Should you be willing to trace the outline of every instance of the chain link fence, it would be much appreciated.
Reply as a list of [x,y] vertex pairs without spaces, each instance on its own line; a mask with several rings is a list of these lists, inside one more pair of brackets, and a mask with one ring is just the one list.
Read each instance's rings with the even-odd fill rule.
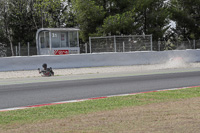
[[[29,48],[26,46],[21,46],[19,49],[18,45],[16,48],[16,46],[13,48],[14,56],[30,56],[37,55],[37,48],[33,46],[30,46]],[[11,48],[9,47],[5,48],[7,49],[7,56],[12,56]]]
[[90,53],[111,52],[123,52],[140,51],[151,51],[153,50],[152,41],[152,35],[130,35],[128,36],[116,36],[98,37],[90,37],[89,40]]
[[194,49],[200,49],[200,40],[188,40],[186,41],[163,41],[153,42],[153,50],[155,51],[159,51],[174,50],[179,50]]
[[90,37],[89,40],[89,47],[86,43],[85,46],[85,50],[82,51],[85,51],[86,53],[89,51],[91,53],[112,52],[122,52],[141,51],[157,51],[176,50],[196,49],[200,49],[200,40],[196,40],[176,41],[156,41],[152,42],[152,35],[131,35],[129,36],[117,36],[97,37]]
[[[98,37],[90,37],[89,40],[89,45],[87,44],[82,44],[80,45],[80,49],[81,53],[93,53],[112,52],[122,52],[143,51],[158,51],[175,50],[196,49],[200,49],[200,40],[196,40],[178,41],[156,41],[152,42],[152,36],[150,35],[132,35],[128,36],[118,36]],[[13,48],[14,56],[28,56],[37,55],[37,50],[35,46],[31,46],[27,43],[26,45],[22,45],[22,46],[19,44],[14,46]],[[11,48],[6,45],[7,44],[0,43],[0,57],[7,57],[12,56]]]
[[13,51],[14,55],[12,55],[12,52],[10,47],[9,47],[5,44],[0,43],[0,57],[4,57],[15,56],[28,56],[37,55],[37,48],[33,46],[30,46],[30,45],[28,42],[27,45],[22,45],[22,47],[20,43],[17,45],[13,46]]

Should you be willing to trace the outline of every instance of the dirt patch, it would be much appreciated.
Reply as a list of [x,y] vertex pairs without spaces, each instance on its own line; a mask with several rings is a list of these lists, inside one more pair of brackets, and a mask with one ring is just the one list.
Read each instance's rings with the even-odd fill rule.
[[104,111],[82,115],[75,116],[71,117],[68,117],[64,119],[57,119],[44,121],[31,124],[19,125],[10,125],[10,127],[3,127],[4,131],[0,131],[2,132],[11,133],[15,132],[16,133],[38,132],[45,133],[81,133],[85,132],[90,133],[127,133],[131,132],[144,133],[170,133],[174,132],[179,133],[190,133],[188,132],[196,133],[200,133],[200,97],[195,98],[184,100],[180,100],[175,102],[157,103],[142,106],[130,107],[123,108],[110,111]]

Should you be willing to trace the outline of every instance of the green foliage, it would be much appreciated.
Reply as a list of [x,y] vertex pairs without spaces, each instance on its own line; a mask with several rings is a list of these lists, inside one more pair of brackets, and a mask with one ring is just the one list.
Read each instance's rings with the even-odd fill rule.
[[27,42],[31,42],[35,47],[35,36],[37,29],[41,28],[42,27],[46,28],[47,27],[65,27],[63,26],[74,27],[75,25],[73,15],[71,11],[69,11],[71,4],[69,1],[61,0],[7,0],[2,0],[0,3],[1,8],[0,9],[0,22],[2,30],[0,30],[0,34],[4,36],[0,38],[0,42],[3,42],[7,37],[7,41],[9,37],[11,42],[15,45],[17,45],[19,41],[22,44],[27,44]]
[[95,1],[89,0],[73,0],[73,9],[75,13],[76,17],[76,20],[79,25],[81,30],[80,33],[80,37],[84,40],[82,41],[87,41],[89,36],[89,34],[95,33],[96,32],[96,28],[102,25],[102,21],[105,15],[105,11],[103,10],[103,6],[96,5]]
[[171,6],[170,10],[171,14],[171,19],[176,22],[176,26],[173,30],[176,34],[177,36],[182,38],[182,40],[187,39],[199,39],[200,37],[199,35],[200,31],[200,1],[198,0],[172,0],[171,2]]
[[[19,42],[26,44],[26,42],[33,42],[30,44],[34,44],[36,30],[42,27],[73,27],[77,26],[81,29],[80,36],[83,42],[87,42],[90,36],[97,36],[129,34],[152,34],[155,41],[162,40],[168,40],[174,37],[172,40],[196,39],[200,38],[200,0],[173,0],[169,1],[163,0],[16,0],[0,0],[0,42],[13,42],[15,45]],[[176,23],[176,27],[170,27],[170,19]]]
[[104,31],[104,34],[108,34],[109,33],[115,35],[125,34],[129,34],[134,33],[135,28],[136,30],[137,25],[134,25],[136,13],[133,8],[133,10],[132,11],[128,11],[124,13],[120,14],[117,14],[113,16],[108,16],[108,17],[104,19],[104,25],[103,23],[102,28],[100,32]]
[[139,0],[137,1],[136,2],[136,10],[138,13],[138,17],[137,15],[139,21],[138,22],[142,24],[141,28],[141,34],[152,34],[153,36],[153,40],[163,39],[165,33],[169,28],[169,13],[167,4],[165,4],[165,0]]
[[38,16],[42,18],[41,21],[44,21],[40,23],[43,23],[42,27],[61,27],[62,23],[62,14],[63,16],[62,12],[64,5],[63,5],[61,0],[36,0],[33,6],[34,6],[34,8],[38,11],[36,12],[37,16]]
[[32,19],[31,16],[32,15],[30,10],[29,3],[28,4],[27,0],[21,0],[17,1],[13,0],[10,0],[8,5],[9,9],[8,11],[10,15],[8,17],[8,21],[10,22],[8,26],[12,31],[12,35],[14,44],[18,44],[18,42],[22,42],[20,43],[25,44],[28,42],[33,42],[34,40],[34,38],[32,38],[33,34],[35,34],[36,30],[34,30],[33,25],[34,25],[32,21],[30,20]]
[[[166,4],[164,4],[164,0],[126,0],[105,0],[101,1],[97,0],[98,1],[90,0],[85,1],[79,0],[74,0],[74,8],[76,12],[77,23],[80,25],[81,31],[81,37],[84,41],[88,39],[89,35],[92,36],[113,35],[130,34],[153,34],[154,40],[158,40],[159,38],[163,38],[165,33],[169,28],[168,23],[169,25],[169,12]],[[100,10],[98,15],[96,15],[97,9]]]

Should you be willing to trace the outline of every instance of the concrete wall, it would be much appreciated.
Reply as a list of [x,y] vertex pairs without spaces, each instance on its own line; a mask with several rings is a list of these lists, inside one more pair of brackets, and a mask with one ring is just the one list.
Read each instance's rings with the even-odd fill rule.
[[42,56],[20,57],[8,57],[0,58],[0,71],[7,71],[28,70],[35,70],[40,67],[40,69],[43,63],[47,63],[49,68],[50,67],[51,67],[55,69],[74,68],[88,67],[107,66],[120,66],[127,65],[156,64],[163,63],[169,60],[170,58],[175,57],[182,57],[185,61],[190,62],[199,62],[200,60],[200,50],[182,50],[178,51],[164,51],[156,52],[158,51],[146,52],[138,52],[116,53],[112,53],[90,54],[71,55],[59,56]]

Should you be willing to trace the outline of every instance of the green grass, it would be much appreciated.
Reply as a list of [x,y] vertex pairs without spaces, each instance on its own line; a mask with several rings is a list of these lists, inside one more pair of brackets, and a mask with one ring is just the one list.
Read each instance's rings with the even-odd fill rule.
[[105,110],[112,110],[118,108],[128,107],[133,106],[139,106],[154,103],[173,101],[176,101],[182,99],[186,99],[196,97],[200,97],[200,87],[198,88],[192,88],[177,90],[165,91],[157,92],[127,96],[114,97],[103,99],[96,100],[92,100],[81,102],[75,103],[71,103],[56,105],[33,108],[21,110],[12,111],[4,112],[0,112],[0,126],[14,124],[20,124],[31,123],[52,119],[60,119],[65,118],[76,115],[83,114]]

